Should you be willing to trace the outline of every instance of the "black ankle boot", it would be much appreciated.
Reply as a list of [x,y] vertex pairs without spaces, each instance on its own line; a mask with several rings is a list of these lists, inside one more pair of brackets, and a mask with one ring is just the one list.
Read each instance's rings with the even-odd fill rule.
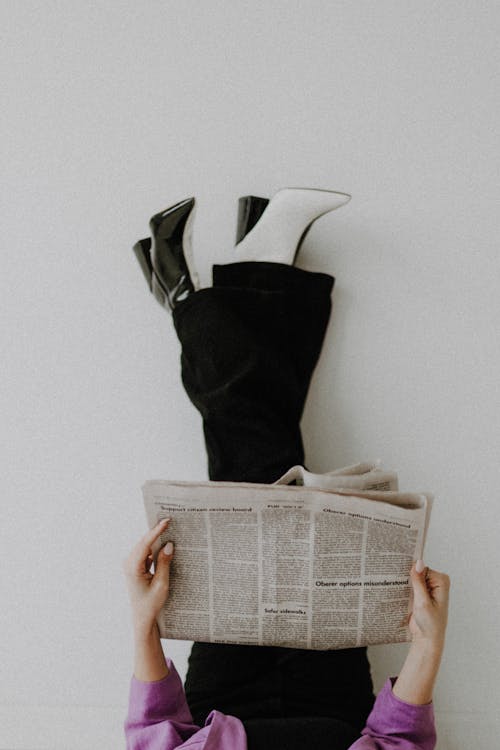
[[194,291],[197,279],[192,258],[191,239],[191,228],[194,215],[195,197],[180,202],[152,217],[149,222],[153,240],[148,238],[138,241],[133,248],[149,287],[158,302],[164,307],[173,310],[176,305]]
[[238,205],[238,212],[236,238],[237,245],[255,225],[260,218],[269,202],[269,199],[256,196],[244,196],[239,198]]

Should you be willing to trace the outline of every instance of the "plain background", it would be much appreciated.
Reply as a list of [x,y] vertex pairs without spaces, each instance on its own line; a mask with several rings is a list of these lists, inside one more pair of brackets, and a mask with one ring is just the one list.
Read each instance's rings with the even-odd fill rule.
[[[186,197],[198,197],[194,246],[204,285],[210,285],[210,263],[232,261],[238,195],[270,195],[283,186],[310,186],[352,193],[350,204],[316,222],[301,252],[299,266],[334,274],[333,312],[324,350],[313,380],[303,422],[309,467],[318,472],[377,457],[400,473],[400,489],[433,491],[436,497],[425,562],[450,574],[452,585],[447,645],[435,697],[440,750],[488,750],[498,742],[500,701],[498,464],[499,452],[499,161],[498,157],[500,9],[497,2],[348,1],[102,2],[23,1],[2,3],[4,202],[2,283],[3,445],[1,544],[2,560],[0,749],[120,748],[132,665],[132,636],[121,562],[146,526],[140,486],[148,478],[205,479],[206,467],[200,420],[184,393],[179,378],[179,348],[169,316],[150,295],[130,247],[148,234],[149,216]],[[370,648],[376,689],[401,668],[406,645]],[[190,643],[166,641],[166,648],[184,677]]]

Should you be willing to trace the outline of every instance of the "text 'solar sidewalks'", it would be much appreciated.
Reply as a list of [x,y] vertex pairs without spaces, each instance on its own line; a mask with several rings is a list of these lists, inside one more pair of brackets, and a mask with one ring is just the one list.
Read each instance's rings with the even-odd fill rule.
[[411,609],[411,587],[409,573],[413,560],[422,557],[433,498],[431,493],[400,493],[396,472],[385,471],[376,463],[359,463],[325,474],[314,474],[295,466],[273,485],[225,482],[148,481],[142,486],[147,517],[151,529],[164,516],[173,519],[154,552],[169,539],[175,543],[175,555],[171,565],[170,594],[158,620],[161,637],[197,641],[278,646],[313,649],[335,649],[409,641],[408,616]]

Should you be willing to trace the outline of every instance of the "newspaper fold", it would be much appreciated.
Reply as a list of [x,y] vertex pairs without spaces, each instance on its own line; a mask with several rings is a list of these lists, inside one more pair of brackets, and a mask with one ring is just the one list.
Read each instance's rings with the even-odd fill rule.
[[383,470],[379,461],[356,464],[324,474],[314,474],[299,466],[293,467],[274,484],[150,480],[142,487],[149,528],[165,517],[173,519],[153,550],[155,556],[168,539],[174,542],[175,553],[171,566],[170,593],[157,621],[162,638],[222,643],[250,644],[324,650],[409,641],[408,619],[412,603],[409,573],[413,560],[422,557],[433,499],[432,493],[399,493],[397,473]]

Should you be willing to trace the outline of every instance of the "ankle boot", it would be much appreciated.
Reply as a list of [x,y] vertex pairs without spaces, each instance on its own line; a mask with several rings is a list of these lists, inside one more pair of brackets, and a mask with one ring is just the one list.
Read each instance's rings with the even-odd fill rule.
[[239,198],[238,205],[238,212],[236,236],[236,244],[238,244],[255,225],[257,223],[269,202],[269,199],[256,196],[244,196]]
[[173,310],[177,303],[183,300],[199,286],[199,280],[194,266],[191,243],[191,234],[194,215],[195,197],[180,202],[169,208],[153,216],[149,221],[153,242],[148,238],[138,241],[133,248],[149,287],[158,302],[164,307]]
[[239,261],[268,261],[293,265],[307,233],[314,222],[321,216],[347,203],[352,197],[348,194],[320,189],[300,188],[283,188],[275,194],[252,229],[236,246],[236,251]]

